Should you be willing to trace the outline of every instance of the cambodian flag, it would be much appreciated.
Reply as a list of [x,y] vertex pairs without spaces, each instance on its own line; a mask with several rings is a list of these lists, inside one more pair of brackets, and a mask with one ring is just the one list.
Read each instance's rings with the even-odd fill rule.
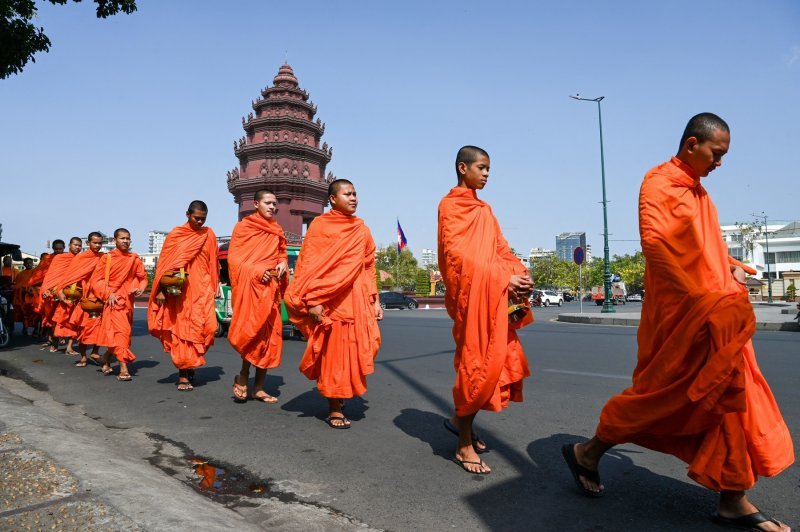
[[407,246],[407,240],[398,219],[397,220],[397,250],[399,255],[403,249]]

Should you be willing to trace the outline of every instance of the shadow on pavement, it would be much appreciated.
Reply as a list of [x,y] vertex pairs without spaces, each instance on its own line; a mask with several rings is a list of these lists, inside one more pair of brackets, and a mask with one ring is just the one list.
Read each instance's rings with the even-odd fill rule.
[[[211,367],[203,367],[195,369],[194,387],[201,387],[210,382],[221,380],[221,376],[225,374],[224,368],[217,366],[213,366]],[[175,372],[164,378],[157,380],[158,383],[165,384],[176,384],[178,381],[179,374],[176,369]],[[153,361],[143,361],[141,365],[149,364],[151,367],[159,364],[159,362]]]
[[401,412],[393,421],[396,427],[408,435],[430,445],[433,455],[450,460],[453,456],[457,438],[443,428],[443,422],[446,418],[439,414],[410,408],[401,410]]
[[[312,389],[282,404],[281,409],[290,412],[298,412],[300,417],[315,417],[323,421],[328,415],[327,399],[321,396],[318,392],[316,388]],[[346,400],[343,410],[346,417],[351,420],[355,421],[364,420],[366,412],[369,408],[367,400],[357,396]]]
[[712,530],[708,517],[715,510],[716,498],[714,493],[697,485],[660,475],[634,464],[632,456],[643,452],[629,446],[617,447],[608,452],[601,462],[600,470],[607,495],[599,500],[580,495],[561,454],[561,446],[566,443],[581,441],[582,437],[566,434],[557,434],[531,442],[527,449],[530,460],[520,472],[521,476],[487,488],[464,499],[490,530],[526,529],[531,530],[645,530],[649,531],[674,530]]

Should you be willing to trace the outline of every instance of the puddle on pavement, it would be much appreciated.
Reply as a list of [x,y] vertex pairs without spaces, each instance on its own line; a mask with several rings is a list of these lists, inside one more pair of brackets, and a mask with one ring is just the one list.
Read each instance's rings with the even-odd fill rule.
[[268,493],[268,487],[265,482],[253,481],[241,475],[234,472],[230,472],[225,469],[200,458],[191,458],[190,462],[196,474],[199,478],[199,486],[202,490],[206,490],[219,495],[241,495],[253,497],[263,496]]

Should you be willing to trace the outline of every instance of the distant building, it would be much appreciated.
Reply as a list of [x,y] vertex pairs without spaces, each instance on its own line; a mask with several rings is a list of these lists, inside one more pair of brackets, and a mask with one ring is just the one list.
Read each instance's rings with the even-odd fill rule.
[[573,253],[575,248],[579,246],[586,249],[586,236],[585,232],[567,232],[556,236],[556,255],[561,259],[567,261],[573,260]]
[[168,232],[164,231],[153,230],[148,233],[148,253],[160,254],[163,244]]
[[[766,229],[768,235],[764,234],[763,226],[754,233],[744,236],[741,228],[736,225],[721,225],[722,236],[728,247],[729,255],[738,260],[748,263],[759,272],[758,277],[762,279],[767,279],[767,261],[769,261],[769,275],[774,279],[783,279],[785,273],[800,271],[800,220],[789,223],[769,223]],[[767,253],[767,236],[768,240],[769,253]]]
[[529,257],[530,260],[534,260],[538,259],[551,257],[555,256],[555,251],[542,248],[535,247],[530,250]]
[[156,268],[159,255],[159,253],[140,253],[139,256],[143,263],[145,269],[147,273],[151,274],[155,273]]
[[[100,232],[102,239],[102,246],[100,252],[106,253],[116,249],[115,242],[113,236],[109,236],[102,232]],[[83,250],[89,249],[88,244],[88,238],[84,237],[82,240],[82,244]]]
[[420,263],[422,268],[425,269],[429,265],[438,265],[437,251],[432,249],[422,249],[421,254],[421,258]]

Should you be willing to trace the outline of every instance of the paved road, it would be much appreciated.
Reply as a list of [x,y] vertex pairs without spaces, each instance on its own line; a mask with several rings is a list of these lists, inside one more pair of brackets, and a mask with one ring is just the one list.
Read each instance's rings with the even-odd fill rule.
[[[684,465],[676,459],[628,445],[617,448],[604,461],[602,470],[609,495],[600,501],[578,496],[558,451],[562,443],[591,434],[604,401],[627,385],[635,362],[636,328],[563,324],[550,321],[576,303],[561,308],[537,309],[537,323],[520,333],[534,374],[526,383],[526,401],[498,414],[480,413],[476,426],[494,451],[484,456],[494,472],[485,477],[467,475],[450,461],[456,440],[440,426],[451,407],[450,389],[453,381],[451,323],[442,310],[389,311],[381,327],[384,341],[366,396],[349,402],[345,411],[354,422],[351,431],[332,431],[322,422],[326,404],[297,369],[304,343],[286,341],[283,366],[268,377],[267,389],[281,398],[278,406],[250,402],[241,406],[232,402],[231,385],[240,360],[224,338],[217,343],[200,371],[194,393],[180,393],[175,389],[176,372],[167,357],[147,334],[143,310],[136,310],[134,350],[138,357],[133,383],[121,383],[90,368],[77,369],[68,356],[41,351],[35,346],[21,346],[0,353],[0,365],[9,372],[46,387],[57,401],[84,406],[87,414],[112,427],[135,428],[185,445],[187,453],[239,468],[268,481],[271,488],[332,507],[376,527],[397,530],[489,529],[497,530],[717,530],[707,521],[716,497],[688,480]],[[796,452],[800,441],[799,334],[771,332],[755,335],[761,368],[770,382],[794,436]],[[763,479],[752,494],[761,507],[797,527],[800,523],[798,465],[774,479]]]

